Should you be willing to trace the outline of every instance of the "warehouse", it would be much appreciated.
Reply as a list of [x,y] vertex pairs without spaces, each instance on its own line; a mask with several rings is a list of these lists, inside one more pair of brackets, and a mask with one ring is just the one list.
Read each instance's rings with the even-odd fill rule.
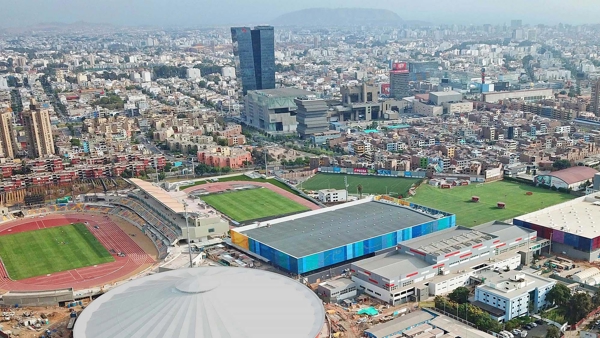
[[514,218],[513,223],[522,227],[537,231],[539,237],[551,240],[551,250],[574,259],[585,260],[591,262],[600,260],[600,192],[575,199]]
[[353,202],[285,217],[260,224],[255,224],[230,230],[233,245],[268,260],[274,265],[293,273],[302,274],[357,258],[366,256],[380,250],[391,248],[401,242],[455,226],[455,215],[388,197],[376,196]]
[[534,180],[537,185],[546,185],[546,186],[567,189],[576,191],[584,189],[587,184],[592,182],[592,180],[597,172],[595,169],[584,166],[578,166],[544,174],[542,174],[535,176]]

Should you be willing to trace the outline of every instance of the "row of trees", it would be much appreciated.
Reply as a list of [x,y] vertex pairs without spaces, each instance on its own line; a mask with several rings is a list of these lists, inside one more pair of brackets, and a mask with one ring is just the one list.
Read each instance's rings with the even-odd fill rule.
[[[465,302],[461,304],[447,299],[441,296],[436,296],[434,302],[437,309],[453,314],[460,318],[462,318],[474,324],[479,329],[485,331],[489,330],[497,333],[503,329],[502,325],[498,322],[492,319],[488,313],[475,306]],[[459,300],[463,300],[461,296],[457,296]],[[466,289],[468,297],[468,289],[464,288],[462,289]]]
[[203,163],[199,163],[194,169],[195,174],[201,176],[205,174],[226,174],[232,171],[232,168],[228,167],[229,166],[223,167],[214,167],[207,165]]
[[587,293],[581,292],[572,294],[570,289],[564,285],[558,283],[547,293],[546,298],[547,302],[553,303],[558,306],[562,307],[566,310],[567,318],[570,324],[576,323],[587,316],[592,310],[600,306],[600,297],[597,293],[591,298]]

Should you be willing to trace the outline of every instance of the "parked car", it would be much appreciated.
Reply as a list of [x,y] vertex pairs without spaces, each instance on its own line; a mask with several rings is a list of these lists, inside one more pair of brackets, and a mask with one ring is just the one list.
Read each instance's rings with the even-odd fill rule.
[[535,323],[533,322],[529,324],[533,327],[537,327],[538,325]]
[[539,319],[535,321],[536,324],[541,325],[545,322],[541,319]]
[[515,337],[517,337],[521,334],[521,330],[517,329],[514,329],[512,332]]
[[531,330],[533,328],[530,324],[526,324],[526,325],[522,327],[526,330]]

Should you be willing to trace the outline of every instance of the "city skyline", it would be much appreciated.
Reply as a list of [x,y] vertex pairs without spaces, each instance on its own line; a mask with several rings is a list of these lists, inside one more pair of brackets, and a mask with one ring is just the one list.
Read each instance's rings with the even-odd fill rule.
[[506,0],[501,5],[472,2],[464,0],[458,0],[451,3],[442,3],[432,0],[424,0],[419,3],[419,8],[411,7],[411,3],[403,1],[384,0],[366,5],[363,1],[353,0],[344,1],[338,0],[319,1],[309,0],[300,3],[283,3],[272,0],[261,0],[250,3],[234,0],[220,1],[210,0],[200,3],[187,0],[182,0],[175,3],[167,3],[154,0],[145,1],[137,0],[122,1],[108,0],[101,3],[90,3],[77,0],[67,0],[63,1],[51,0],[34,4],[32,0],[26,0],[9,4],[2,0],[0,4],[6,13],[0,27],[19,27],[51,22],[72,23],[81,21],[95,23],[131,26],[143,25],[192,27],[218,25],[253,25],[268,24],[278,16],[292,11],[310,8],[364,8],[387,9],[397,13],[404,21],[424,21],[434,24],[510,24],[511,19],[522,19],[524,24],[556,24],[560,23],[579,24],[595,24],[600,13],[600,4],[591,0],[580,0],[566,7],[564,1],[552,0],[545,1],[535,0],[524,3],[517,0]]

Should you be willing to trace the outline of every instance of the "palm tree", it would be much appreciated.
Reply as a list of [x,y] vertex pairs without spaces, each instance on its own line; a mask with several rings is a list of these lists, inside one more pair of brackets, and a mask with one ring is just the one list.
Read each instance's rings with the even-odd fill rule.
[[362,184],[358,184],[357,186],[357,190],[359,194],[359,199],[362,199],[362,195],[363,189]]

